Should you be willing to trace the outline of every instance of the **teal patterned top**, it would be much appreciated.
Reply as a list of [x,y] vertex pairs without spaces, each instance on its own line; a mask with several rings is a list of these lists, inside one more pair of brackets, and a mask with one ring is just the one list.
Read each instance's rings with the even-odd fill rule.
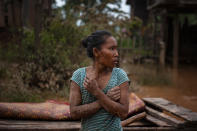
[[[91,116],[87,118],[83,118],[81,121],[81,130],[84,131],[122,131],[121,122],[120,118],[108,112],[103,108],[101,108],[98,112]],[[86,67],[85,67],[77,69],[74,73],[71,79],[79,85],[82,97],[82,104],[87,104],[96,101],[96,98],[92,95],[83,87],[83,83],[84,79],[86,76]],[[103,90],[104,93],[106,94],[110,89],[123,83],[129,80],[124,70],[120,68],[113,68],[110,80],[109,80],[107,85]]]

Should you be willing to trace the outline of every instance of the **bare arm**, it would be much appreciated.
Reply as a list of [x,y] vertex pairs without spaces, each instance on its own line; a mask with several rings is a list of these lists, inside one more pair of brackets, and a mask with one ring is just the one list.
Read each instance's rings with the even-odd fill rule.
[[129,86],[128,82],[126,82],[122,83],[119,87],[120,87],[120,101],[118,102],[114,101],[111,99],[101,91],[98,90],[98,91],[95,95],[102,107],[103,107],[109,112],[123,119],[123,118],[127,117],[128,112],[129,102],[128,95],[129,97],[128,90]]
[[86,77],[85,81],[84,82],[84,87],[93,95],[98,99],[100,104],[104,109],[113,114],[116,115],[121,118],[125,118],[126,117],[128,113],[129,101],[129,95],[128,93],[129,83],[127,82],[122,83],[119,87],[120,87],[120,100],[121,101],[117,102],[113,100],[105,94],[100,89],[98,86],[97,81],[95,79],[91,79]]
[[81,105],[82,101],[80,90],[80,88],[76,83],[72,81],[71,83],[70,90],[70,99],[69,97],[70,105],[70,110],[71,118],[74,119],[78,119],[90,116],[96,113],[101,107],[101,106],[98,101],[93,102],[93,103]]

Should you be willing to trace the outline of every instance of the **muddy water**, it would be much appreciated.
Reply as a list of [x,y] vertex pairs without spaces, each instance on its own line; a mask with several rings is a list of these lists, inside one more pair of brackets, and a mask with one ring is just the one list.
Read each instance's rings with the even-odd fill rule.
[[194,66],[185,66],[180,68],[174,78],[174,84],[170,86],[140,86],[138,92],[137,90],[136,94],[143,98],[144,97],[161,97],[169,100],[176,104],[190,109],[193,111],[197,112],[197,68]]

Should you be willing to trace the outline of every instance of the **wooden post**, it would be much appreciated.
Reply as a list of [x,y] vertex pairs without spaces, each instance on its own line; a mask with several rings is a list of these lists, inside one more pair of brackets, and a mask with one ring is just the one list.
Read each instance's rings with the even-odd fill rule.
[[179,55],[178,47],[179,49],[179,21],[177,13],[176,16],[174,18],[174,32],[173,37],[174,35],[173,42],[173,68],[176,69],[178,68],[178,63],[179,57],[178,53]]
[[154,36],[153,40],[154,38],[153,49],[153,55],[156,56],[156,32],[157,24],[156,15],[154,13],[154,19],[153,17],[154,25],[154,29],[153,29],[154,31],[153,38]]
[[4,16],[5,18],[4,14],[4,10],[3,12],[4,8],[3,9],[4,5],[4,2],[1,0],[0,1],[0,27],[4,27],[5,25],[5,23]]
[[21,17],[22,11],[22,6],[20,5],[23,3],[17,0],[15,1],[13,1],[13,18],[14,26],[17,27],[21,27],[22,25],[22,21]]
[[163,69],[165,66],[165,52],[166,48],[165,50],[166,46],[165,48],[165,43],[162,41],[159,42],[160,46],[160,59],[159,57],[160,63],[160,65]]
[[160,65],[163,69],[165,66],[165,56],[166,52],[165,54],[166,50],[166,39],[167,27],[166,22],[167,24],[167,12],[166,10],[162,10],[161,15],[162,18],[160,26],[161,30],[160,31],[160,38],[159,43],[160,51],[159,55],[160,55],[159,61],[160,59]]
[[136,45],[136,36],[133,36],[133,40],[132,45],[133,43],[133,49],[135,49]]
[[173,29],[174,33],[173,31],[173,80],[174,86],[178,88],[177,82],[178,80],[178,69],[179,53],[179,49],[178,51],[179,47],[179,18],[177,13],[174,18],[174,22]]
[[29,19],[28,21],[29,11],[28,12],[29,4],[29,0],[25,0],[24,2],[23,0],[22,11],[22,17],[23,19],[22,20],[23,26],[28,26],[28,23]]
[[35,23],[34,27],[35,33],[34,31],[35,35],[35,46],[38,47],[40,42],[40,38],[39,35],[41,31],[42,25],[43,20],[42,22],[43,16],[43,9],[42,8],[43,0],[38,0],[37,2],[36,0],[35,9]]
[[9,27],[13,27],[14,26],[13,17],[13,6],[10,2],[8,5],[8,25]]

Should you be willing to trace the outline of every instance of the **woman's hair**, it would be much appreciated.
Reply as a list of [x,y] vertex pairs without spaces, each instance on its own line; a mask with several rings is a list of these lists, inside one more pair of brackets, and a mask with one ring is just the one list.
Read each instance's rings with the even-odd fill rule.
[[100,31],[98,31],[94,32],[83,40],[82,39],[82,44],[86,49],[87,47],[87,53],[88,57],[93,58],[94,58],[93,52],[93,48],[101,49],[100,48],[103,43],[105,43],[106,39],[111,36],[112,36],[110,32],[102,30]]

